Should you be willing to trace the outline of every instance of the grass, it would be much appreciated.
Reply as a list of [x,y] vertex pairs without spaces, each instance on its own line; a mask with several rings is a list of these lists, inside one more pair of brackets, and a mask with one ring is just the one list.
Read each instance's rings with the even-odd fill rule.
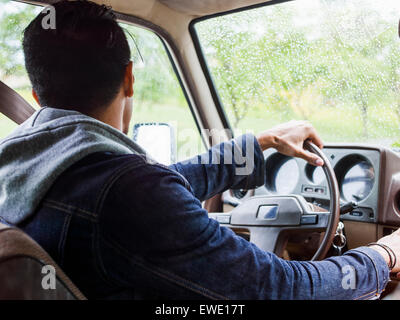
[[335,108],[325,108],[311,115],[308,119],[304,119],[294,116],[290,117],[283,113],[269,111],[260,116],[259,112],[251,112],[239,123],[237,132],[249,132],[258,133],[278,124],[294,119],[300,120],[309,120],[313,125],[321,136],[324,142],[369,143],[386,146],[390,146],[397,141],[400,137],[399,119],[395,112],[389,108],[381,108],[377,110],[371,109],[368,115],[367,135],[365,137],[363,121],[357,108],[349,106],[343,106]]
[[[388,108],[371,108],[368,117],[368,137],[364,136],[363,122],[358,108],[349,106],[341,106],[334,108],[325,108],[311,115],[309,119],[313,124],[325,142],[368,142],[386,146],[390,146],[400,139],[399,120],[393,109]],[[187,107],[176,104],[144,103],[135,102],[133,112],[133,118],[129,135],[132,136],[132,127],[134,123],[147,122],[165,122],[171,124],[175,129],[179,161],[204,151],[205,149],[190,111]],[[259,109],[250,111],[246,117],[240,121],[238,127],[235,131],[236,135],[247,132],[258,133],[290,119],[286,113],[268,110],[264,113]],[[0,138],[7,136],[17,125],[0,113]],[[29,89],[18,91],[25,99],[37,108]]]

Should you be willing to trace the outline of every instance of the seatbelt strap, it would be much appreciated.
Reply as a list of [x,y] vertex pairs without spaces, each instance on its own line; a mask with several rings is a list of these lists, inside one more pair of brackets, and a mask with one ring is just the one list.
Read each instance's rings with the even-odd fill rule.
[[20,95],[14,90],[9,87],[0,80],[0,112],[18,124],[20,124],[30,117],[35,111],[35,109]]

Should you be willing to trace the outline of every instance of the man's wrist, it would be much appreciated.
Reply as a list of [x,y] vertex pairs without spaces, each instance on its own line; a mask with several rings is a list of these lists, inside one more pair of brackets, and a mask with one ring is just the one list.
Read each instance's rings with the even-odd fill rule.
[[390,262],[390,257],[387,251],[382,248],[378,245],[370,244],[372,245],[368,245],[368,247],[378,252],[383,258],[388,266],[389,268]]
[[279,138],[276,136],[272,134],[267,133],[263,133],[259,135],[256,138],[260,146],[263,151],[268,149],[271,148],[276,148],[278,145]]

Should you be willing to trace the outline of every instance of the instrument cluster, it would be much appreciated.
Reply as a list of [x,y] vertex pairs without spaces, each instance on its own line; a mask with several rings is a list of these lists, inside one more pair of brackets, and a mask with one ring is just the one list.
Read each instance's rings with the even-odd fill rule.
[[[331,147],[327,146],[323,151],[331,163],[337,177],[340,193],[342,203],[355,202],[358,204],[358,209],[348,214],[343,215],[341,218],[352,220],[359,220],[369,222],[375,222],[378,205],[378,197],[380,165],[380,153],[378,150],[363,148],[358,149]],[[251,195],[266,195],[264,194],[282,195],[295,194],[303,196],[308,201],[325,208],[329,208],[329,190],[325,175],[321,167],[316,167],[301,159],[286,156],[279,153],[275,149],[270,149],[264,152],[265,162],[265,185],[251,192]],[[240,190],[241,199],[246,196],[245,190]],[[237,190],[232,194],[235,198]]]
[[[299,160],[276,153],[266,159],[266,181],[265,186],[271,193],[280,194],[289,194],[294,192],[299,183],[300,177],[303,182],[302,193],[310,193],[325,194],[326,190],[325,187],[326,181],[325,175],[321,167],[316,167],[307,163],[303,166],[299,166]],[[358,154],[351,154],[337,163],[334,169],[337,177],[342,199],[345,201],[352,201],[359,202],[367,198],[370,194],[373,188],[375,181],[375,170],[370,160]]]

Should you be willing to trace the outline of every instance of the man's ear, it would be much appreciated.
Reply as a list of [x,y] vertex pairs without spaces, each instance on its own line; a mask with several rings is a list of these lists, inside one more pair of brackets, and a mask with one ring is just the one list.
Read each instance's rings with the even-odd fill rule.
[[37,95],[35,91],[34,90],[33,88],[32,90],[32,95],[35,100],[38,104],[40,107],[40,103]]
[[133,86],[134,84],[133,67],[133,63],[134,62],[130,61],[126,68],[125,72],[124,83],[124,88],[125,96],[130,98],[133,96],[134,92]]

